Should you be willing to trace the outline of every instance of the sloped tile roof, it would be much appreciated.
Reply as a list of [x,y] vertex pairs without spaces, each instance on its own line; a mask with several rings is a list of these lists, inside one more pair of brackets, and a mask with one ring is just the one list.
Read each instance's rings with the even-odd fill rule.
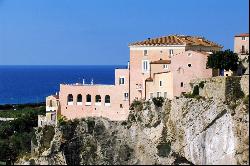
[[222,47],[220,45],[211,41],[209,41],[203,37],[199,37],[182,35],[168,35],[170,36],[165,36],[151,39],[149,38],[146,40],[135,42],[128,45],[131,46],[156,46],[173,45],[192,45],[190,46],[198,45],[205,46]]
[[152,64],[171,64],[171,60],[164,60],[160,59],[160,60],[149,62]]
[[235,35],[235,37],[249,37],[249,33],[241,33],[243,34]]

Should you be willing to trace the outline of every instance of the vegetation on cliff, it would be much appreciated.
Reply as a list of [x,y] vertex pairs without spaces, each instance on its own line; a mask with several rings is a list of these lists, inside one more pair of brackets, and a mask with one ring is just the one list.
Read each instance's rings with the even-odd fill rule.
[[1,162],[5,162],[7,164],[12,164],[17,160],[18,156],[26,155],[30,152],[31,146],[31,140],[33,136],[34,138],[34,132],[33,127],[37,127],[37,119],[38,121],[37,115],[41,114],[45,114],[45,108],[44,106],[32,108],[33,107],[26,107],[22,105],[23,106],[16,106],[17,110],[8,110],[0,111],[0,117],[9,118],[15,118],[15,120],[9,121],[0,121],[0,160]]

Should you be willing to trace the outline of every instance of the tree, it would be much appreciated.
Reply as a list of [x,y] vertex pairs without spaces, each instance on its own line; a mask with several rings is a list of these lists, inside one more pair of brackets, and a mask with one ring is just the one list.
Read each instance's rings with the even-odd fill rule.
[[208,67],[206,68],[218,69],[222,70],[225,69],[227,71],[231,70],[232,71],[237,71],[239,64],[239,58],[237,54],[232,51],[228,49],[229,50],[213,52],[208,58],[206,66]]

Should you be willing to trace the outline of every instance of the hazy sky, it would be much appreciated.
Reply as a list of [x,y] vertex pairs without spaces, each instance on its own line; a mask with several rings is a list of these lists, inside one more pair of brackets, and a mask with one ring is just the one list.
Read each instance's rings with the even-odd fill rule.
[[0,65],[101,65],[126,64],[129,59],[129,51],[128,44],[135,41],[171,34],[199,35],[223,45],[225,49],[233,49],[233,38],[235,34],[249,32],[249,15],[249,0],[87,0],[0,0]]

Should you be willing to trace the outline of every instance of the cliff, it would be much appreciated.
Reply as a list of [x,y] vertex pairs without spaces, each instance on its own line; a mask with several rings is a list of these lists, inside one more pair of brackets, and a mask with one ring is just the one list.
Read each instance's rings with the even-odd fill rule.
[[[217,97],[222,94],[212,97],[204,92],[213,83],[220,84],[216,86],[228,85],[229,78],[225,81],[221,78],[211,80],[199,80],[203,85],[199,88],[201,96],[188,98],[184,97],[176,98],[171,101],[167,100],[162,107],[158,107],[150,102],[146,102],[140,103],[131,111],[127,121],[119,122],[113,122],[103,118],[88,118],[79,120],[71,121],[57,127],[36,128],[36,140],[32,140],[32,155],[20,159],[16,164],[122,164],[249,164],[249,110],[249,95],[245,87],[250,85],[245,83],[250,77],[237,78],[234,85],[224,89],[226,96]],[[235,87],[242,95],[237,98],[232,98],[235,94]],[[215,91],[219,90],[214,86]]]

